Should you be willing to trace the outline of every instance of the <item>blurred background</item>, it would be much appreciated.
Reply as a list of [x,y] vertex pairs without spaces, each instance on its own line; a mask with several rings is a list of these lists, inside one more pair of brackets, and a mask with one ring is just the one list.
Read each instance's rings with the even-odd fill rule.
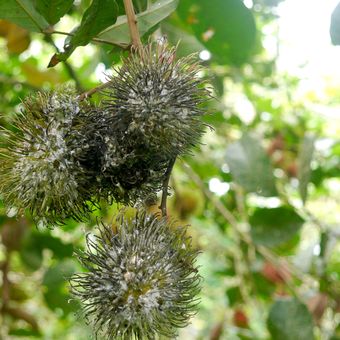
[[[210,78],[214,99],[210,101],[205,121],[209,126],[200,146],[190,155],[178,160],[171,179],[172,194],[168,204],[169,215],[182,224],[190,224],[189,232],[195,246],[201,250],[198,262],[204,280],[199,311],[187,328],[180,331],[179,339],[333,340],[340,339],[340,101],[340,31],[340,8],[337,0],[316,1],[300,0],[134,0],[144,40],[166,36],[170,43],[178,46],[178,58],[195,52],[205,68],[201,75]],[[0,204],[0,250],[1,288],[0,339],[91,339],[91,331],[75,314],[77,307],[70,303],[66,278],[80,269],[73,256],[73,248],[84,248],[84,234],[93,230],[98,216],[110,222],[119,207],[102,205],[102,209],[94,212],[90,222],[80,224],[70,220],[64,226],[50,230],[36,227],[28,215],[24,217],[13,216],[14,212]],[[36,90],[52,89],[63,83],[73,83],[81,93],[105,81],[114,66],[118,66],[129,40],[126,22],[123,16],[107,28],[100,28],[87,40],[77,44],[71,38],[72,52],[57,54],[65,61],[47,69],[53,55],[71,43],[69,34],[80,24],[84,13],[92,1],[38,1],[26,1],[34,6],[18,18],[10,15],[10,10],[18,10],[16,1],[0,2],[0,124],[6,127],[20,110],[22,99]],[[32,27],[30,12],[38,11],[52,26],[42,34],[37,27]],[[119,16],[124,14],[122,1],[117,0]],[[132,214],[132,209],[127,207],[125,214]]]

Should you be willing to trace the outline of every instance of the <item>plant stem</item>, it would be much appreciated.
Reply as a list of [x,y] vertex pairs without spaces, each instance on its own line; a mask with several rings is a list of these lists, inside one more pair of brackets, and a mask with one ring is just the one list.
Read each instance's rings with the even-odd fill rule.
[[102,90],[103,89],[104,89],[110,85],[110,82],[105,82],[107,83],[104,83],[81,94],[78,98],[79,100],[83,100],[87,98],[92,96],[93,94]]
[[6,313],[17,319],[20,319],[25,321],[31,326],[33,330],[38,331],[39,331],[39,327],[37,322],[35,318],[30,314],[23,310],[18,308],[14,308],[12,307],[6,306],[4,310]]
[[128,23],[129,28],[131,37],[132,45],[135,49],[142,47],[142,45],[137,25],[137,19],[134,10],[132,0],[124,0],[124,5]]
[[176,160],[176,156],[175,158],[171,159],[166,170],[164,179],[162,187],[162,194],[161,205],[158,207],[160,208],[162,212],[162,216],[165,217],[167,216],[167,202],[168,190],[169,182],[172,170]]
[[[132,46],[136,49],[138,49],[143,46],[142,45],[137,25],[137,21],[132,2],[132,0],[124,0],[124,5],[128,23],[129,28],[132,42]],[[92,89],[80,95],[78,99],[83,100],[91,96],[95,93],[103,89],[104,89],[110,85],[110,82],[107,82]],[[60,32],[54,31],[54,33],[58,33],[63,34],[63,32]]]
[[196,184],[200,188],[203,193],[215,207],[217,211],[221,214],[230,225],[237,228],[238,222],[232,213],[221,203],[205,185],[200,178],[192,169],[188,164],[183,164],[183,168],[184,170]]

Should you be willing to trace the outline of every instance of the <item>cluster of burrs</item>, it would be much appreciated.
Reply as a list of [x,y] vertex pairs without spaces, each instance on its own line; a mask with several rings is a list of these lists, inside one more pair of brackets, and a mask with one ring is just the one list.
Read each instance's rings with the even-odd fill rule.
[[53,92],[39,93],[23,102],[23,110],[14,122],[12,130],[5,130],[1,149],[0,180],[1,195],[8,206],[21,212],[28,208],[37,223],[54,226],[70,217],[80,220],[86,219],[93,206],[101,199],[131,205],[155,195],[161,189],[169,165],[177,157],[185,153],[197,143],[205,127],[200,118],[204,113],[201,104],[210,97],[199,74],[201,69],[192,55],[175,61],[176,49],[160,43],[151,43],[122,60],[122,67],[115,70],[115,74],[108,79],[108,86],[102,92],[103,99],[98,106],[91,105],[68,88],[61,88]]
[[[93,207],[101,200],[130,204],[149,199],[164,187],[171,166],[177,157],[187,153],[191,147],[197,144],[204,129],[202,104],[209,98],[209,94],[200,75],[200,67],[191,56],[175,61],[176,49],[157,43],[136,50],[128,57],[122,61],[122,65],[108,81],[101,103],[95,106],[76,94],[74,90],[64,87],[52,92],[40,93],[25,100],[22,112],[15,118],[12,128],[2,130],[2,143],[0,151],[0,185],[1,195],[8,207],[20,213],[28,209],[36,223],[49,226],[60,224],[71,217],[79,221],[86,219]],[[114,226],[100,225],[98,235],[87,235],[87,250],[77,252],[78,258],[87,271],[73,276],[70,281],[71,293],[83,303],[83,314],[94,330],[96,336],[103,336],[108,339],[156,339],[160,337],[174,338],[177,334],[177,328],[185,326],[196,308],[200,277],[195,266],[197,251],[193,250],[185,228],[175,226],[165,218],[139,210],[133,219],[118,218]]]

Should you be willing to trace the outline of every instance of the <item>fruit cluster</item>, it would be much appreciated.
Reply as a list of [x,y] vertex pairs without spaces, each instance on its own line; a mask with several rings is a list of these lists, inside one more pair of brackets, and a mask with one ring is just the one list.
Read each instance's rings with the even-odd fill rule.
[[[36,223],[49,226],[63,223],[65,219],[71,217],[79,221],[85,219],[99,200],[114,201],[129,205],[148,200],[161,189],[176,158],[184,154],[197,143],[205,127],[199,118],[205,113],[200,105],[209,98],[209,92],[205,89],[203,80],[199,76],[200,68],[192,56],[175,61],[176,50],[158,42],[139,49],[124,60],[121,68],[109,79],[100,105],[94,106],[68,88],[61,88],[53,92],[39,93],[23,101],[23,110],[15,120],[12,129],[2,131],[5,137],[0,152],[0,190],[4,200],[11,210],[17,210],[21,213],[28,208]],[[88,272],[75,274],[70,281],[71,293],[82,302],[84,316],[92,325],[96,335],[103,335],[109,339],[154,339],[159,335],[174,338],[177,334],[177,328],[185,326],[197,305],[196,295],[199,291],[200,276],[195,266],[197,251],[193,250],[185,229],[173,226],[167,219],[140,210],[132,220],[121,218],[116,225],[116,229],[102,224],[99,228],[99,236],[87,236],[87,251],[77,251],[78,259]]]
[[122,60],[122,65],[108,81],[106,89],[102,91],[102,100],[99,106],[92,106],[67,87],[53,92],[39,93],[23,102],[23,112],[14,121],[14,131],[4,131],[5,140],[1,149],[0,182],[0,190],[5,202],[10,208],[20,210],[29,209],[36,223],[51,226],[62,223],[68,216],[82,221],[100,199],[128,204],[134,204],[155,195],[160,190],[169,165],[177,157],[186,153],[192,146],[196,145],[204,129],[204,125],[200,119],[204,112],[202,105],[210,96],[199,73],[201,69],[192,56],[175,61],[176,49],[160,43],[151,43]]

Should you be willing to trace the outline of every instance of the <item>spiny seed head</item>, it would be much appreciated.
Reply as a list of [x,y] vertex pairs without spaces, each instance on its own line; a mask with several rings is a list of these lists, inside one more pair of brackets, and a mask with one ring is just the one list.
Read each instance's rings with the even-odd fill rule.
[[197,252],[191,248],[190,239],[185,235],[186,229],[172,226],[167,220],[141,211],[132,219],[118,218],[114,229],[101,224],[99,236],[87,235],[87,251],[78,251],[78,257],[87,272],[74,275],[70,281],[72,294],[81,300],[85,317],[92,325],[96,334],[102,334],[108,339],[119,339],[123,340],[138,339],[155,339],[157,335],[161,335],[172,338],[176,336],[177,328],[186,326],[189,319],[194,313],[198,302],[196,296],[199,291],[200,277],[195,266]]
[[[128,199],[133,201],[136,196],[144,197],[144,188],[154,193],[159,190],[170,160],[185,153],[197,143],[204,129],[204,125],[200,119],[204,112],[202,105],[210,96],[204,85],[204,81],[199,75],[201,68],[193,55],[175,61],[176,48],[171,48],[165,43],[152,43],[137,50],[124,60],[122,66],[109,80],[110,86],[102,92],[106,98],[102,104],[107,116],[106,123],[108,130],[104,140],[105,148],[102,165],[103,176],[115,183],[119,183]],[[136,188],[137,194],[131,192]]]
[[209,93],[204,87],[204,80],[198,76],[201,68],[193,55],[175,61],[176,48],[171,48],[165,43],[152,43],[139,49],[124,60],[122,66],[115,75],[110,78],[110,87],[103,92],[108,97],[102,104],[111,113],[111,126],[114,132],[120,131],[119,135],[137,156],[145,154],[147,149],[151,152],[172,157],[187,151],[189,147],[196,144],[203,131],[203,125],[200,118],[204,113],[201,104],[209,99]]
[[90,199],[85,183],[86,176],[77,159],[88,146],[84,141],[84,135],[81,126],[77,120],[81,115],[86,116],[84,112],[88,110],[85,104],[80,104],[74,92],[68,88],[62,88],[55,92],[39,93],[23,102],[23,111],[15,118],[14,127],[15,131],[4,130],[5,139],[3,147],[1,148],[0,185],[1,194],[8,206],[17,209],[21,212],[26,208],[30,210],[34,219],[38,223],[50,225],[61,222],[68,217],[73,217],[80,220],[90,209],[85,200]]

